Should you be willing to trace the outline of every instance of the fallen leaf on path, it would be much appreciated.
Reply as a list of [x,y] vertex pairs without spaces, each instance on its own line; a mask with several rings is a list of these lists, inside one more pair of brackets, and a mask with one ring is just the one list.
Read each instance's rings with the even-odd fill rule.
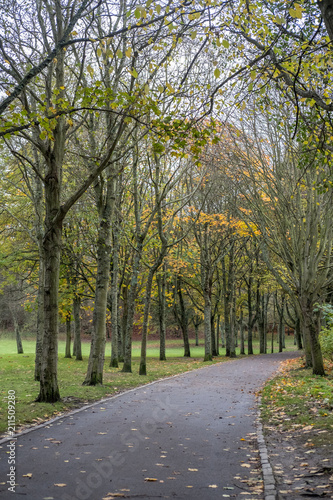
[[54,483],[54,486],[60,487],[64,487],[68,485],[64,483],[63,483]]
[[125,496],[125,494],[121,493],[108,493],[106,497],[102,497],[104,498],[101,500],[111,500],[116,497],[120,497],[124,498]]
[[26,477],[31,478],[32,477],[32,473],[28,473],[24,475],[21,477]]
[[150,477],[144,479],[146,480],[144,481],[149,482],[154,482],[159,480],[155,478],[148,478]]

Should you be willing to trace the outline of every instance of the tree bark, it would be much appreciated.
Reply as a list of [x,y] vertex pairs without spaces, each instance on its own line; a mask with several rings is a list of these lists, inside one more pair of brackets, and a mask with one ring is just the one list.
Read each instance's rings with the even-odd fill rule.
[[20,330],[18,322],[15,319],[14,321],[15,335],[16,339],[17,351],[18,354],[22,354],[24,353],[21,336],[20,334]]
[[82,356],[81,333],[81,327],[80,312],[81,300],[79,296],[80,295],[75,294],[73,301],[74,328],[74,338],[73,355],[75,355],[77,361],[82,361]]
[[83,385],[95,385],[103,383],[103,371],[105,356],[106,332],[106,320],[107,302],[110,271],[111,247],[111,224],[112,208],[113,186],[113,179],[108,178],[107,189],[104,205],[100,208],[99,219],[99,231],[97,245],[97,273],[95,289],[94,309],[93,316],[93,333],[87,372]]
[[166,292],[166,266],[164,263],[162,275],[158,274],[157,278],[158,288],[158,313],[159,317],[160,339],[160,353],[159,357],[160,361],[166,361]]
[[66,318],[66,339],[65,354],[65,358],[71,358],[71,317],[70,313]]
[[[180,310],[179,322],[182,332],[184,344],[184,357],[191,357],[190,350],[188,331],[188,316],[186,308],[184,301],[182,290],[182,280],[180,276],[178,276],[177,281],[177,293],[179,298]],[[210,324],[210,313],[209,315],[209,326]]]
[[111,353],[110,367],[118,368],[119,354],[118,350],[119,346],[118,332],[118,283],[119,261],[119,223],[117,215],[113,224],[113,238],[112,261],[111,286],[111,314],[112,330]]
[[333,40],[333,8],[332,1],[330,0],[318,0],[317,2],[327,30],[327,32],[331,41]]

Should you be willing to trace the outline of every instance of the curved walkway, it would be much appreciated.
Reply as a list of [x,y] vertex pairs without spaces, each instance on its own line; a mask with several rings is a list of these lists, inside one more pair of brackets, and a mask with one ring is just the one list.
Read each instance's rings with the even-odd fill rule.
[[[9,484],[4,484],[10,471],[8,461],[9,441],[1,443],[0,477],[0,497],[4,500],[20,497],[30,500],[109,500],[120,497],[131,499],[152,499],[165,498],[209,500],[225,498],[264,498],[262,472],[258,447],[256,421],[257,416],[256,393],[266,379],[272,375],[284,359],[298,356],[296,351],[245,358],[210,366],[143,386],[82,409],[17,437],[15,448],[17,468],[15,494],[8,490]],[[264,445],[259,435],[259,446],[264,453]]]

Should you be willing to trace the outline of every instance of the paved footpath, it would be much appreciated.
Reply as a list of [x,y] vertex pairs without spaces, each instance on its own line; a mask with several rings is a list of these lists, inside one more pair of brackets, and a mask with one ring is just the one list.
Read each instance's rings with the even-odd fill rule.
[[140,387],[68,415],[17,437],[14,447],[17,468],[15,494],[8,490],[10,441],[0,442],[0,498],[4,500],[18,498],[30,500],[97,500],[117,498],[140,499],[187,499],[210,500],[225,498],[264,498],[260,491],[261,473],[256,436],[256,423],[257,411],[255,394],[267,378],[276,371],[282,360],[297,356],[297,353],[287,352],[246,358],[214,365]]

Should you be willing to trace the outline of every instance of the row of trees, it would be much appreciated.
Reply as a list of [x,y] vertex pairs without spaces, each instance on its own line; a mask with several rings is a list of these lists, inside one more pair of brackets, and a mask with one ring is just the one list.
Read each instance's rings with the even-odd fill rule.
[[[248,291],[249,338],[260,307],[265,308],[265,294],[277,287],[254,274],[265,263],[270,276],[289,297],[302,328],[308,359],[315,373],[324,374],[314,307],[329,289],[331,246],[330,210],[331,98],[328,92],[331,34],[329,2],[268,3],[196,1],[168,2],[67,2],[45,0],[25,5],[9,1],[0,14],[3,37],[0,48],[3,99],[0,105],[2,148],[2,225],[7,238],[3,246],[4,274],[10,274],[14,262],[17,274],[26,274],[31,281],[38,272],[38,310],[35,378],[40,380],[39,401],[57,401],[60,397],[57,379],[57,344],[59,313],[59,289],[66,290],[73,300],[74,316],[78,324],[80,301],[93,292],[93,332],[86,384],[102,383],[107,309],[111,311],[113,333],[122,325],[123,335],[113,334],[112,364],[118,363],[120,339],[124,345],[124,371],[131,371],[131,341],[136,302],[145,277],[143,308],[141,374],[146,373],[145,353],[152,287],[158,287],[161,331],[165,332],[166,291],[178,296],[177,314],[186,340],[186,312],[184,293],[204,317],[206,361],[215,353],[211,321],[218,313],[218,304],[222,304],[229,355],[234,355],[233,332],[236,300]],[[252,312],[252,288],[257,287],[256,313]]]

